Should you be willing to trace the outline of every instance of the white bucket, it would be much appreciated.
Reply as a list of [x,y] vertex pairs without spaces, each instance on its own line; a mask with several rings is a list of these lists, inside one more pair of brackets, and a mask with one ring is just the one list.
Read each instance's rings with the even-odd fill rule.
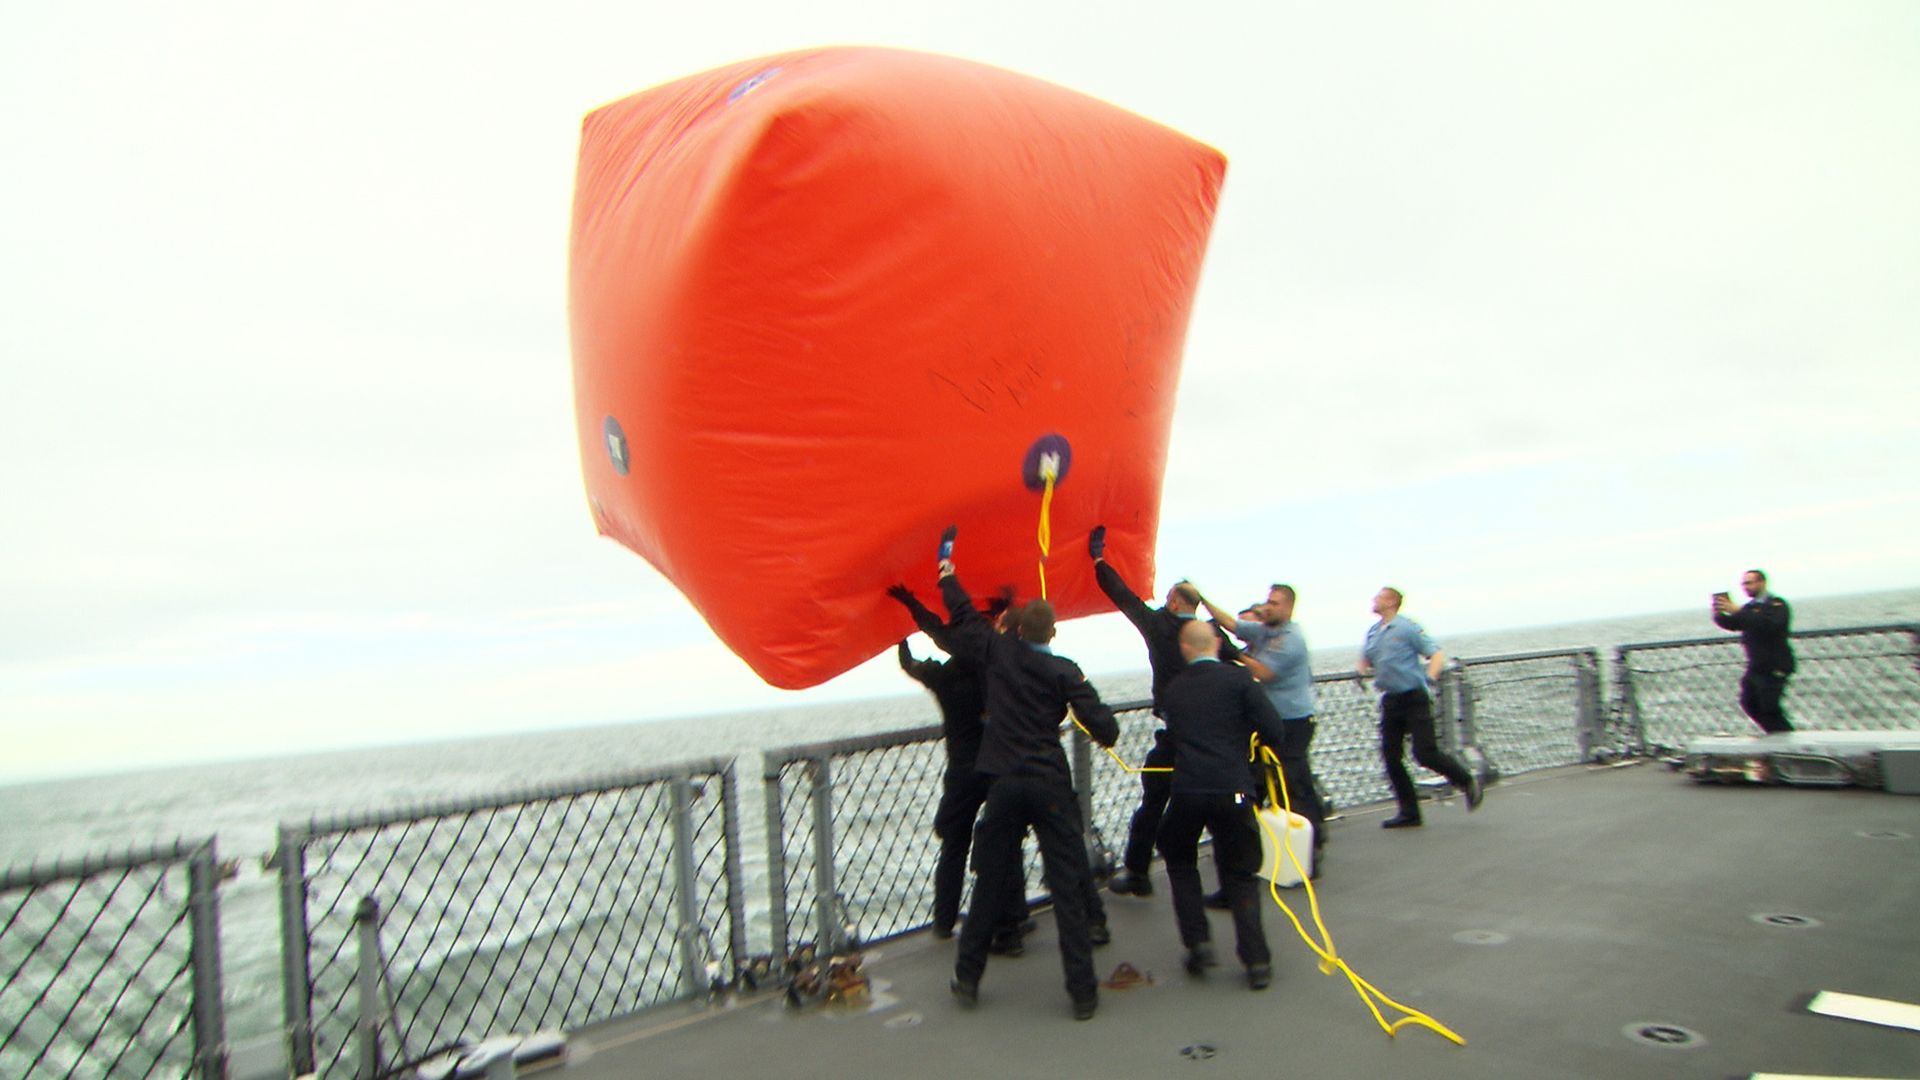
[[[1313,828],[1308,819],[1296,813],[1290,814],[1278,808],[1264,808],[1256,810],[1262,841],[1262,861],[1258,876],[1282,887],[1296,885],[1302,882],[1302,870],[1311,868]],[[1288,848],[1294,857],[1289,859]]]

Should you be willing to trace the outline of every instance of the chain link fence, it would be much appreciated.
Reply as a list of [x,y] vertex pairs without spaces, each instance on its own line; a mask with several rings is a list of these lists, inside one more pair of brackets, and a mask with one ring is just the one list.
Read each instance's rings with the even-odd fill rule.
[[1609,745],[1601,702],[1600,659],[1596,649],[1551,651],[1462,660],[1450,673],[1459,740],[1469,756],[1475,758],[1487,779],[1590,761]]
[[[278,852],[287,1031],[293,1070],[345,1077],[492,1034],[578,1026],[709,993],[749,970],[739,811],[732,761],[712,760],[571,787],[282,828]],[[210,841],[4,875],[0,893],[0,1077],[225,1076],[214,844]],[[812,942],[831,948],[888,939],[927,925],[938,845],[930,829],[946,763],[939,727],[770,751],[763,770],[773,959],[784,962]],[[1463,660],[1442,677],[1435,709],[1442,743],[1497,776],[1682,746],[1693,736],[1751,729],[1734,702],[1745,657],[1734,636],[1622,646],[1613,654],[1613,708],[1606,707],[1601,656],[1590,648]],[[1798,725],[1829,730],[1920,729],[1920,627],[1891,625],[1794,634],[1800,661],[1787,704]],[[1316,676],[1318,707],[1312,763],[1330,810],[1362,807],[1392,798],[1379,763],[1376,692],[1352,673]],[[1141,782],[1075,733],[1071,755],[1098,870],[1124,842]],[[1144,700],[1116,703],[1122,762],[1138,767],[1159,725]],[[1028,897],[1043,893],[1037,858],[1027,858]]]
[[281,875],[286,1009],[294,1071],[339,1078],[366,1071],[365,1035],[355,1037],[367,1006],[360,965],[368,959],[356,939],[356,912],[378,906],[378,965],[393,1044],[379,1056],[388,1063],[422,1057],[469,1038],[583,1025],[706,993],[730,980],[745,951],[736,795],[731,762],[716,759],[567,789],[534,791],[493,801],[420,808],[389,815],[282,826],[276,859]]
[[7,871],[0,879],[0,1074],[13,1080],[122,1077],[225,1077],[225,1054],[218,941],[216,844],[211,839],[75,862]]
[[[1799,671],[1790,679],[1784,705],[1795,728],[1827,730],[1912,730],[1920,727],[1920,626],[1898,625],[1800,632],[1792,635]],[[1758,733],[1737,704],[1739,680],[1746,663],[1738,636],[1729,636],[1621,646],[1614,654],[1621,723],[1637,749],[1651,754],[1678,751],[1692,738],[1725,733]]]

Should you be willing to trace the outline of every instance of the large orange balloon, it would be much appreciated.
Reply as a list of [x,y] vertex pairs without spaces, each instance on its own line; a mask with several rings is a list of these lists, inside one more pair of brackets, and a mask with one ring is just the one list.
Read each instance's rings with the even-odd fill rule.
[[571,305],[577,416],[587,491],[598,528],[645,557],[684,592],[717,634],[770,684],[797,689],[829,679],[889,646],[912,628],[884,588],[903,580],[933,603],[933,549],[943,526],[958,523],[961,578],[980,596],[1003,584],[1037,594],[1041,493],[1029,484],[1042,449],[1059,452],[1065,471],[1052,502],[1048,590],[1063,618],[1111,609],[1094,584],[1084,544],[1093,524],[1109,525],[1109,558],[1143,588],[1151,588],[1161,480],[1187,319],[1226,162],[1215,150],[1116,107],[1016,73],[932,55],[866,47],[795,52],[716,69],[598,108],[584,121],[572,231]]

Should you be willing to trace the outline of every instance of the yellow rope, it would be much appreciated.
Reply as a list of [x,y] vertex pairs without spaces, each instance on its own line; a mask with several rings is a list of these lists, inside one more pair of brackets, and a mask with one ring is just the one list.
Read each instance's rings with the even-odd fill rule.
[[[1041,599],[1047,598],[1046,565],[1051,545],[1050,508],[1057,476],[1057,462],[1044,455],[1039,466],[1044,485],[1037,536],[1040,553],[1038,568]],[[1130,765],[1110,747],[1101,746],[1102,750],[1121,768],[1130,773],[1171,773],[1171,767],[1135,767]],[[1097,745],[1090,732],[1069,707],[1068,716],[1076,727]]]
[[[1401,1028],[1410,1024],[1425,1027],[1462,1046],[1466,1040],[1426,1014],[1394,1001],[1357,974],[1338,954],[1323,919],[1308,868],[1303,866],[1284,836],[1256,814],[1263,828],[1292,863],[1306,889],[1312,919],[1321,936],[1319,942],[1309,936],[1303,924],[1281,897],[1279,886],[1269,878],[1269,890],[1273,900],[1287,916],[1301,938],[1320,959],[1320,970],[1327,975],[1337,969],[1345,974],[1379,1025],[1392,1038]],[[1057,476],[1057,461],[1044,455],[1039,466],[1044,485],[1037,536],[1040,553],[1038,568],[1041,598],[1047,598],[1046,565],[1051,545],[1050,508]],[[1279,760],[1270,748],[1258,745],[1257,739],[1250,743],[1249,760],[1255,760],[1253,747],[1258,746],[1258,753],[1270,766],[1267,779],[1269,803],[1282,806],[1288,834],[1294,830],[1290,798]],[[1128,773],[1171,772],[1171,768],[1130,766],[1110,747],[1102,747],[1111,759]],[[1389,1024],[1375,999],[1406,1015]],[[1091,734],[1069,708],[1068,717],[1091,740]]]
[[[1287,916],[1301,938],[1320,959],[1319,968],[1323,974],[1332,974],[1336,968],[1346,976],[1383,1030],[1391,1037],[1409,1024],[1425,1027],[1459,1045],[1466,1045],[1463,1038],[1427,1014],[1394,1001],[1360,976],[1339,955],[1323,920],[1309,871],[1285,841],[1286,837],[1261,818],[1261,826],[1291,861],[1307,892],[1313,922],[1320,935],[1318,943],[1309,936],[1301,921],[1280,896],[1280,887],[1270,879],[1269,890],[1273,900]],[[1259,752],[1270,766],[1267,781],[1269,801],[1283,807],[1288,835],[1294,830],[1290,798],[1279,760],[1270,748],[1261,746]],[[1388,1023],[1376,1000],[1404,1014],[1399,1020]]]
[[1047,598],[1046,564],[1049,556],[1051,543],[1050,508],[1057,476],[1057,466],[1051,457],[1043,457],[1040,469],[1045,483],[1041,505],[1037,538],[1040,552],[1038,571],[1041,599]]

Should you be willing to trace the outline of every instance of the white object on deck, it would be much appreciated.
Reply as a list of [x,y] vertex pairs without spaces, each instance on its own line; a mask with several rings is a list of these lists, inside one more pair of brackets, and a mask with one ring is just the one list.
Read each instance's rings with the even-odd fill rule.
[[[1311,868],[1313,825],[1303,816],[1272,808],[1256,810],[1262,839],[1262,861],[1258,876],[1282,887],[1297,885],[1302,881],[1301,868]],[[1276,837],[1284,837],[1285,849],[1276,844]],[[1288,858],[1287,848],[1292,850],[1294,858]]]
[[1782,783],[1799,786],[1834,787],[1854,785],[1873,788],[1883,788],[1881,758],[1886,752],[1920,751],[1920,731],[1796,731],[1779,734],[1699,737],[1687,743],[1683,768],[1698,780],[1744,780],[1755,783]]
[[1806,1008],[1813,1013],[1916,1031],[1920,1031],[1920,1005],[1886,999],[1882,999],[1831,991],[1822,991],[1814,996]]

